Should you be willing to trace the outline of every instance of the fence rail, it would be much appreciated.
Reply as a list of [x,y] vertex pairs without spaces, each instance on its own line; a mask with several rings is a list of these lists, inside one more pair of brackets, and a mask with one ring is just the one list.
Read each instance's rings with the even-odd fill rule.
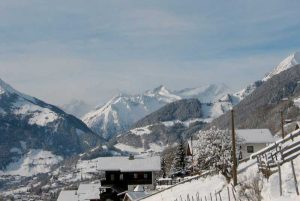
[[278,164],[281,165],[294,159],[298,156],[300,155],[300,140],[294,140],[299,137],[300,137],[300,130],[298,130],[293,132],[288,135],[283,139],[279,140],[273,144],[262,150],[251,155],[251,159],[256,158],[259,169],[270,169],[278,166]]

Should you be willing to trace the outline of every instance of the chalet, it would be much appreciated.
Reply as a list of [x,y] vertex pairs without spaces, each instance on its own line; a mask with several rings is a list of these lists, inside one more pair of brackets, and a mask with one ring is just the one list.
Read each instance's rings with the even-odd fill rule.
[[155,187],[155,182],[158,175],[161,169],[161,164],[159,156],[147,157],[137,157],[131,156],[129,157],[103,157],[98,159],[99,169],[105,176],[101,181],[102,186],[100,190],[101,192],[101,198],[108,197],[113,197],[116,195],[120,195],[120,193],[128,191],[133,191],[137,185],[143,186],[144,190],[153,190]]
[[95,184],[80,184],[78,188],[78,190],[65,190],[61,191],[57,200],[58,201],[100,201],[100,188],[101,184],[99,183]]

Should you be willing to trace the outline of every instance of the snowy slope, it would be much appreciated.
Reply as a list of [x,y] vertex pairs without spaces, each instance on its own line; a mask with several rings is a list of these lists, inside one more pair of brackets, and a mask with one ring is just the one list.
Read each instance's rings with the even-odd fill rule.
[[[251,200],[274,201],[293,201],[300,200],[300,196],[296,194],[295,186],[291,163],[287,162],[282,165],[281,166],[282,186],[283,192],[281,197],[280,195],[279,178],[279,174],[277,170],[277,167],[272,169],[273,170],[271,176],[267,179],[258,171],[257,159],[250,159],[249,161],[238,164],[238,184],[235,188],[235,194],[231,183],[227,182],[224,176],[218,175],[203,177],[203,176],[191,178],[189,181],[180,183],[176,185],[169,187],[164,190],[156,192],[140,200],[151,201],[162,200],[166,201],[183,200],[209,200],[221,200],[225,201],[234,200]],[[293,160],[296,176],[299,182],[300,174],[300,156],[299,156]],[[292,143],[300,142],[300,136],[298,136],[282,145],[282,149]],[[260,191],[260,199],[254,196]],[[276,143],[278,143],[283,140],[279,139]],[[300,188],[300,184],[298,181],[298,188]],[[256,192],[255,194],[254,188]]]
[[219,105],[214,108],[206,108],[211,111],[206,113],[210,115],[209,118],[219,116],[223,111],[227,110],[228,106],[223,107],[222,105],[228,105],[223,101],[219,101],[219,99],[229,92],[229,88],[222,84],[221,86],[212,85],[196,88],[186,89],[173,92],[162,86],[158,87],[153,90],[149,90],[142,94],[138,95],[125,95],[123,94],[113,98],[103,106],[97,108],[84,116],[82,119],[94,132],[101,134],[105,138],[109,139],[116,135],[119,131],[124,131],[131,127],[133,124],[147,115],[157,110],[167,104],[179,100],[189,98],[196,98],[205,103],[216,103]]
[[262,79],[264,81],[266,81],[275,75],[276,75],[298,64],[300,64],[300,52],[295,52],[282,61],[275,69]]

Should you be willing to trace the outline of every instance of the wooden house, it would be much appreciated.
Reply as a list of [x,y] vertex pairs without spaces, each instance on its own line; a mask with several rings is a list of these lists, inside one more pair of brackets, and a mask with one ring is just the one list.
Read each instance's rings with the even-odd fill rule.
[[105,176],[101,181],[101,185],[103,197],[107,195],[108,196],[120,195],[120,193],[128,191],[133,191],[135,187],[139,185],[148,190],[153,190],[155,187],[155,182],[158,175],[161,169],[161,162],[159,156],[147,157],[137,157],[132,156],[128,157],[102,157],[98,159],[99,169]]

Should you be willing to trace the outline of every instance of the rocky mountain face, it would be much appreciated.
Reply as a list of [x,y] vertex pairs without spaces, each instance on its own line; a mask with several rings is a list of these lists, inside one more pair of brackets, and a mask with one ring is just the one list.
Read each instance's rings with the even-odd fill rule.
[[74,154],[81,153],[91,148],[104,142],[102,138],[95,134],[80,120],[73,116],[66,113],[57,107],[46,103],[38,99],[21,93],[14,89],[3,81],[0,79],[0,160],[0,169],[5,169],[9,163],[16,162],[25,155],[33,150],[50,151],[52,154],[62,156],[69,156]]
[[210,85],[197,88],[191,88],[178,91],[171,91],[162,86],[139,95],[120,95],[112,99],[102,107],[97,108],[84,116],[82,120],[95,132],[102,135],[105,139],[111,139],[119,133],[126,131],[134,125],[134,123],[169,103],[184,99],[195,98],[201,101],[201,111],[208,122],[219,116],[232,107],[238,99],[239,98],[232,99],[234,98],[225,99],[224,97],[231,92],[224,84],[221,85]]
[[182,121],[186,121],[190,119],[194,119],[203,117],[202,110],[201,111],[202,106],[199,100],[197,99],[183,99],[166,105],[160,109],[148,115],[135,123],[134,127],[143,127],[149,125],[156,124],[154,123],[173,121],[177,120]]
[[[238,104],[234,107],[236,126],[240,128],[261,128],[265,127],[271,129],[274,133],[279,130],[280,124],[280,111],[283,111],[286,119],[299,120],[299,107],[297,107],[297,101],[300,95],[300,89],[299,85],[300,77],[299,53],[294,53],[281,62],[275,69],[264,78],[262,79],[261,83],[250,95],[246,97]],[[226,113],[213,121],[209,127],[214,126],[222,128],[229,128],[230,114]]]

